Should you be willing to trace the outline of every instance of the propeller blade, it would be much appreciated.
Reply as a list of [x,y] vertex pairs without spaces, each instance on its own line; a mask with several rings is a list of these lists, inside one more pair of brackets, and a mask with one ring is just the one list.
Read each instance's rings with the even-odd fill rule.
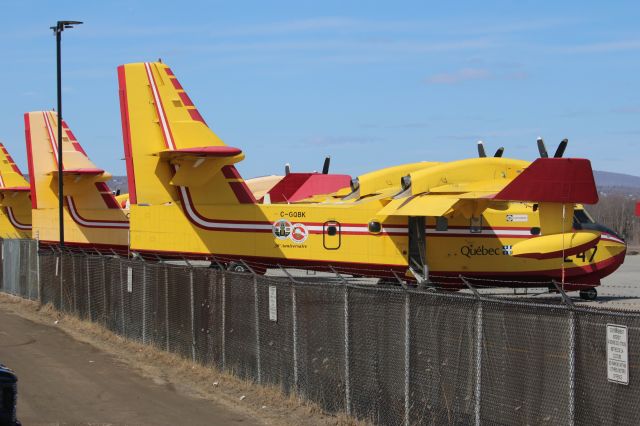
[[499,158],[503,156],[504,151],[504,147],[501,147],[495,152],[494,157]]
[[562,140],[557,149],[554,155],[554,158],[562,158],[567,147],[568,143],[568,138],[567,140],[566,138]]
[[329,173],[330,163],[331,157],[330,156],[326,156],[324,162],[322,172],[322,174],[327,174]]
[[290,174],[291,170],[290,165],[291,164],[287,163],[285,165],[285,175],[286,175]]
[[537,144],[540,156],[540,158],[548,158],[548,153],[546,147],[542,138],[540,136],[537,140]]
[[482,141],[478,141],[477,145],[479,158],[480,157],[483,158],[487,157],[483,142]]

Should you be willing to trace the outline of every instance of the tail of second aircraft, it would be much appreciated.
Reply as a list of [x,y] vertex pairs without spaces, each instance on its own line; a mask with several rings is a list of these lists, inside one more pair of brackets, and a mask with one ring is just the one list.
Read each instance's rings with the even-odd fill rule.
[[182,198],[193,196],[197,204],[212,204],[255,203],[255,198],[233,165],[244,158],[241,150],[226,145],[208,126],[170,68],[162,62],[126,64],[118,67],[118,74],[123,132],[131,204],[156,205],[177,202]]
[[[126,244],[127,238],[126,231],[130,225],[121,205],[105,183],[111,178],[110,174],[99,168],[91,161],[65,122],[63,120],[62,127],[63,176],[65,203],[68,215],[65,219],[65,230],[68,241],[85,244],[100,244],[112,246],[121,246]],[[32,201],[34,232],[38,232],[42,239],[48,241],[57,241],[58,235],[57,223],[59,199],[58,188],[58,160],[57,113],[50,111],[26,112],[24,117]],[[113,232],[114,228],[124,231],[119,233]]]
[[[24,113],[25,130],[33,208],[52,208],[57,206],[58,201],[57,186],[58,162],[57,115],[53,110]],[[115,209],[120,207],[106,184],[111,175],[98,167],[90,160],[66,122],[62,121],[63,178],[65,191],[65,195],[73,196],[85,208],[100,208],[103,202],[105,208]],[[91,199],[97,200],[99,204],[93,205]],[[89,193],[94,193],[95,197],[87,197]]]
[[31,205],[29,200],[30,192],[29,184],[4,146],[0,142],[0,206],[2,209],[0,215],[0,236],[8,236],[31,237]]

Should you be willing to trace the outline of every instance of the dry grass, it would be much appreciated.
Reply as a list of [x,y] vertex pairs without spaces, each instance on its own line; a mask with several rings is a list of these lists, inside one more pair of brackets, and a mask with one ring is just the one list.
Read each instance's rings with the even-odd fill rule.
[[108,330],[101,325],[59,312],[50,305],[41,306],[35,302],[0,293],[0,304],[9,307],[17,314],[33,321],[56,326],[77,340],[88,343],[114,356],[122,362],[135,369],[142,375],[159,383],[171,383],[178,392],[188,395],[221,403],[233,410],[246,413],[269,424],[358,426],[367,424],[343,414],[334,416],[324,413],[318,405],[301,399],[295,395],[285,395],[279,387],[260,385],[236,377],[209,366],[204,366],[154,347],[128,340]]

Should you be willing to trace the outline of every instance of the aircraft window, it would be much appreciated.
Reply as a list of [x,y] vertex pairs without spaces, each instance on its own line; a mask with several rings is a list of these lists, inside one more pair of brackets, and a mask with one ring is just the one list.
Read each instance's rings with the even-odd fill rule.
[[578,209],[574,211],[574,222],[581,223],[579,224],[588,223],[594,223],[594,222],[585,210],[578,210]]
[[327,227],[327,235],[329,236],[333,236],[337,235],[337,226],[333,225],[331,225]]
[[481,233],[482,231],[482,216],[478,217],[472,217],[470,221],[470,232],[473,233]]
[[436,231],[447,231],[448,229],[448,218],[444,217],[436,217]]
[[376,234],[380,233],[382,229],[381,223],[377,221],[370,221],[368,225],[369,232]]
[[530,231],[531,235],[540,235],[541,231],[540,227],[532,227]]

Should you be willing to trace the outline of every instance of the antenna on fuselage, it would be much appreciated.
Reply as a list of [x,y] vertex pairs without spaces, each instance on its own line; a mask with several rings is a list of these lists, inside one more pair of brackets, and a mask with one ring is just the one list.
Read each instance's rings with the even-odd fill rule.
[[498,148],[493,157],[500,158],[503,156],[504,151],[504,147],[499,147],[501,148]]
[[479,140],[477,143],[478,154],[480,158],[484,158],[487,157],[483,142],[484,141]]
[[322,172],[322,174],[327,174],[329,173],[330,163],[331,157],[330,156],[326,156],[324,162]]
[[286,163],[285,166],[285,175],[289,175],[291,171],[291,168],[289,163]]
[[568,143],[568,139],[564,138],[560,143],[554,155],[554,158],[562,158],[567,147]]
[[540,137],[537,138],[537,143],[538,149],[540,156],[540,158],[548,158],[548,153],[546,147],[542,138]]

